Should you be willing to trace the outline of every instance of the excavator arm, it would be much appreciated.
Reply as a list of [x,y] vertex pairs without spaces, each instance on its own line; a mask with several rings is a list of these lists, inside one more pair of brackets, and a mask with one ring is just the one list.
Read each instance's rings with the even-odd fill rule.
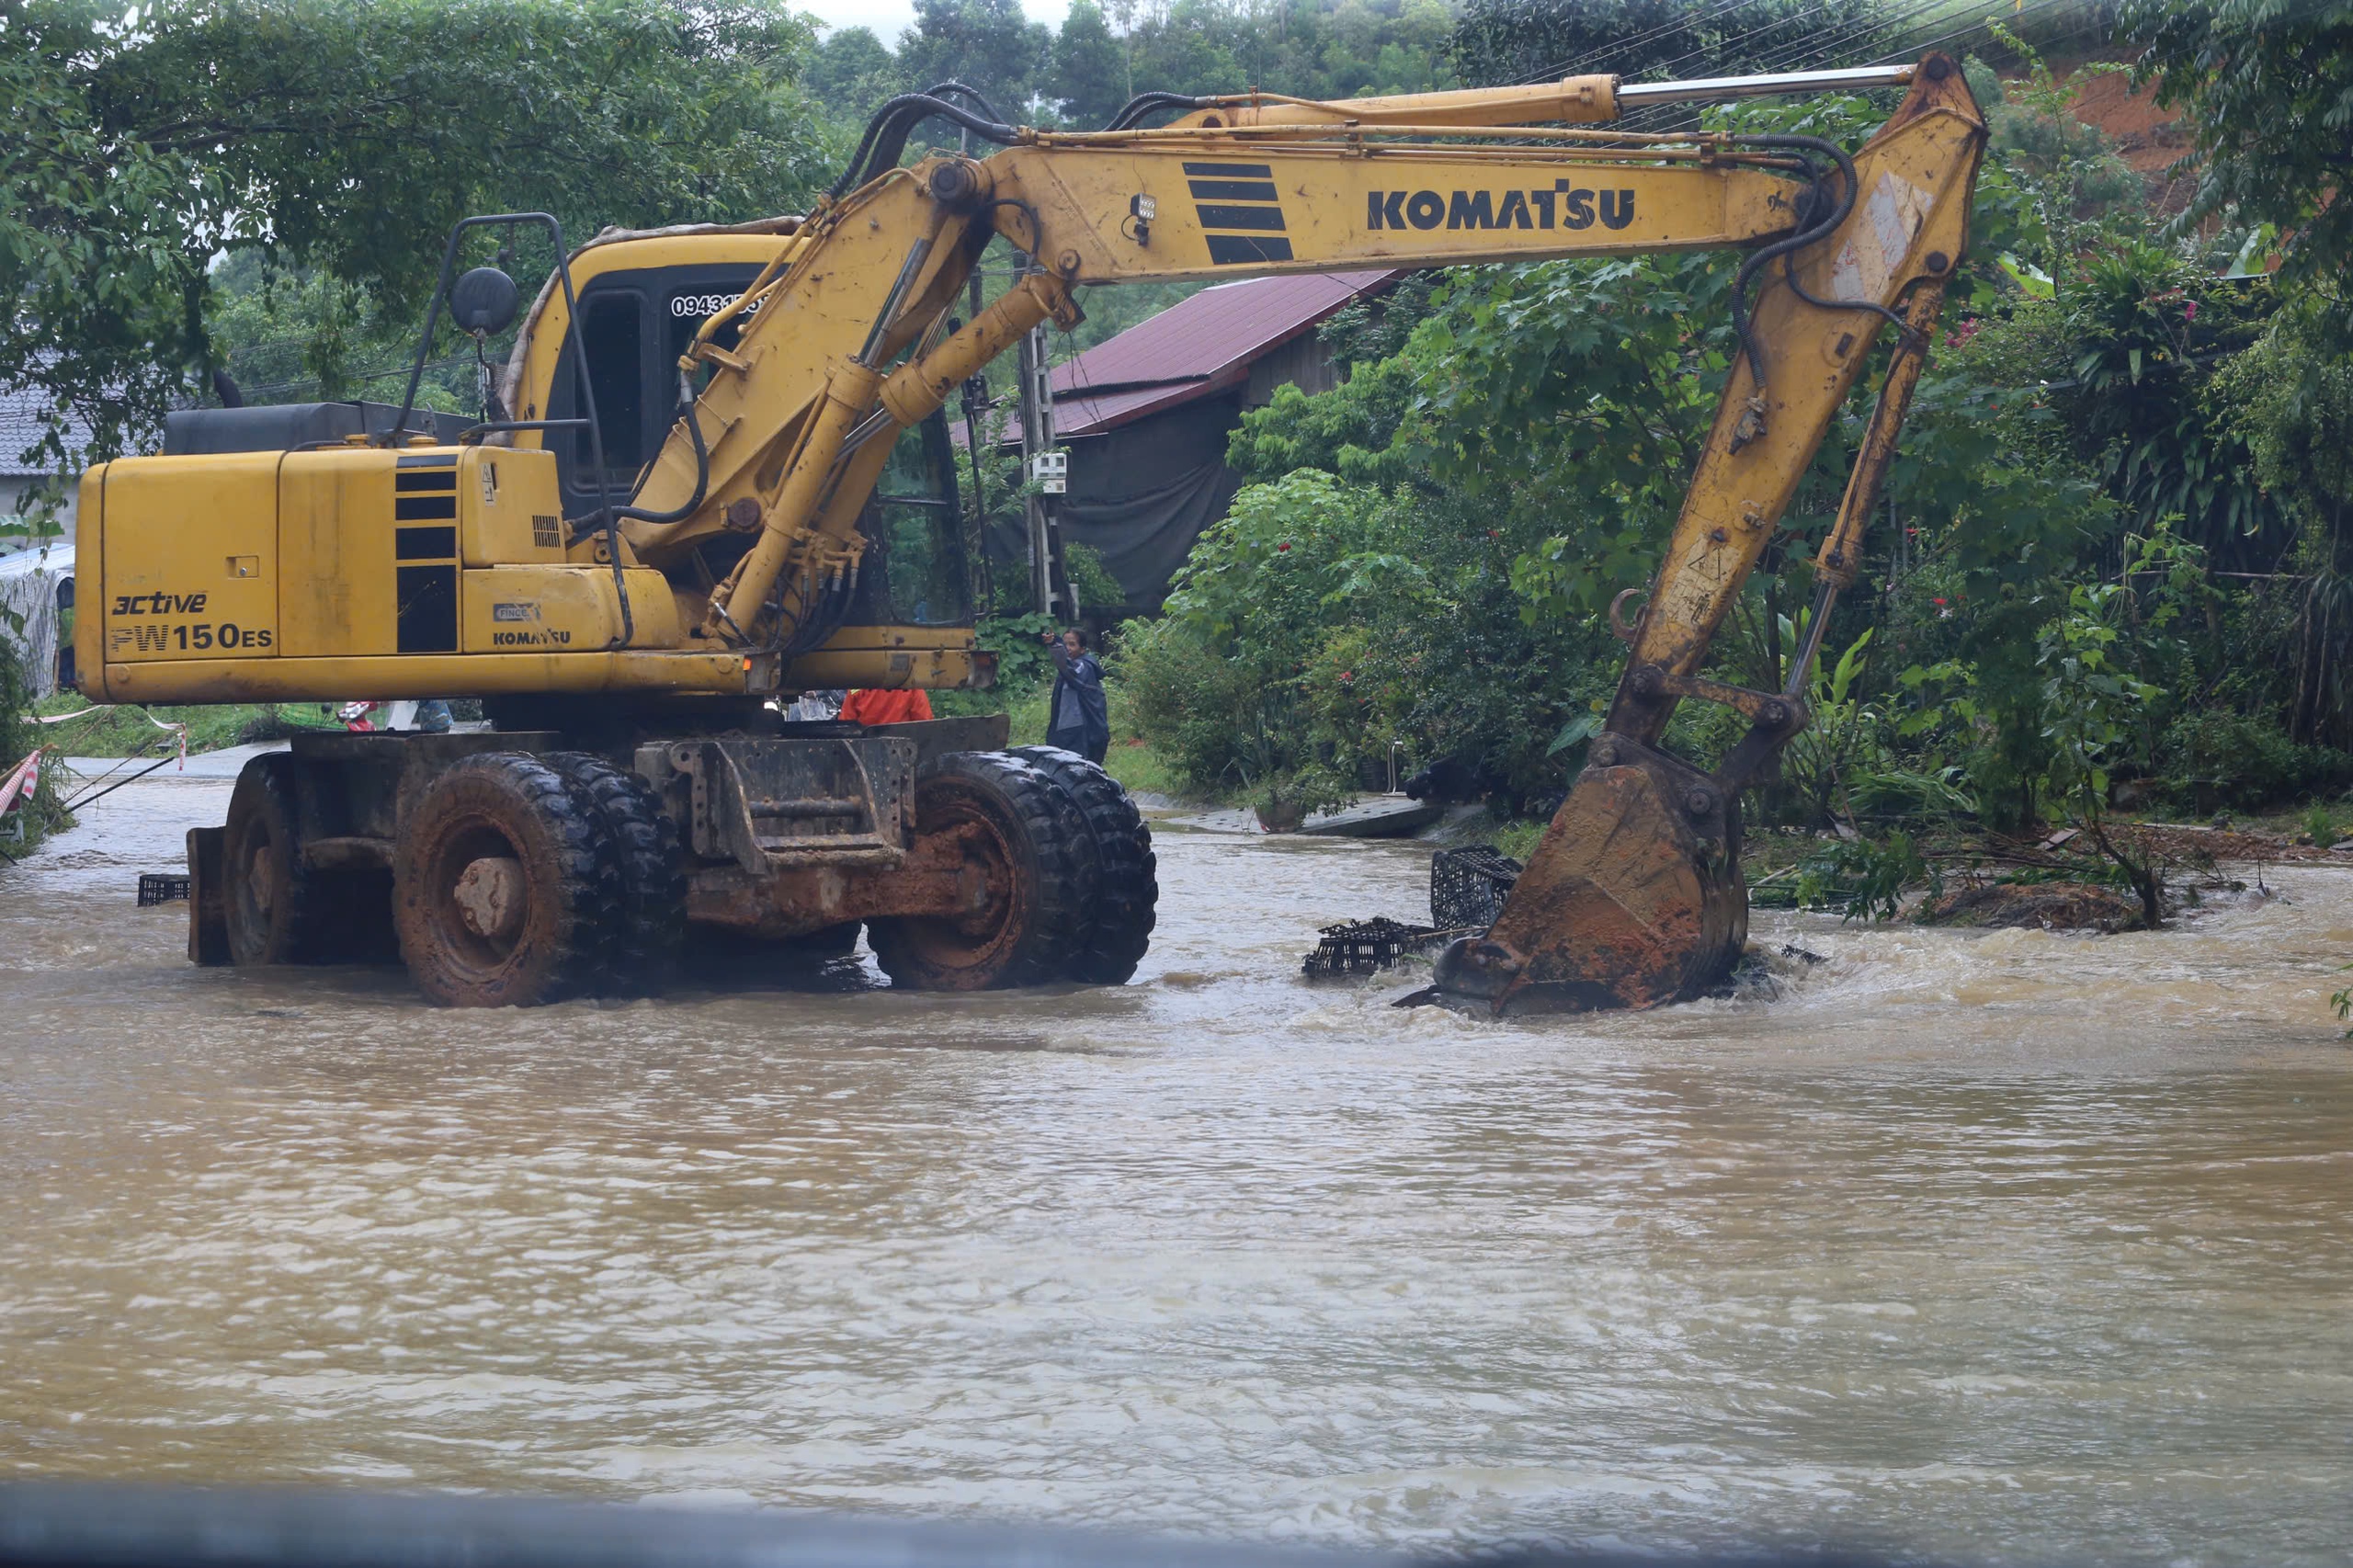
[[[1985,127],[1955,64],[1937,55],[1894,70],[1630,86],[1603,76],[1528,87],[1319,104],[1260,96],[1154,103],[1186,111],[1171,125],[1072,134],[978,123],[1004,150],[892,168],[912,119],[947,108],[931,99],[879,117],[859,153],[869,177],[819,205],[738,303],[708,322],[681,365],[711,372],[648,472],[622,533],[639,562],[667,568],[722,535],[750,536],[705,605],[694,642],[742,653],[756,686],[828,633],[864,551],[856,522],[897,431],[929,415],[962,381],[1041,321],[1075,325],[1074,290],[1118,282],[1726,248],[1745,250],[1733,302],[1742,344],[1660,568],[1631,628],[1628,665],[1589,759],[1492,929],[1441,955],[1439,989],[1494,1012],[1656,1005],[1718,983],[1745,942],[1737,794],[1808,722],[1802,692],[1832,597],[1853,580],[1864,531],[1964,236]],[[1739,690],[1701,676],[1711,644],[1881,335],[1895,345],[1835,524],[1821,547],[1810,636],[1781,692]],[[1637,135],[1586,129],[1645,103],[1871,85],[1908,88],[1895,113],[1853,154],[1813,138],[1701,133]],[[1711,772],[1660,749],[1668,717],[1685,698],[1727,704],[1748,720],[1747,736]],[[1018,285],[952,332],[950,314],[984,245],[1000,234],[1034,261]],[[732,319],[742,326],[732,351],[713,337]]]

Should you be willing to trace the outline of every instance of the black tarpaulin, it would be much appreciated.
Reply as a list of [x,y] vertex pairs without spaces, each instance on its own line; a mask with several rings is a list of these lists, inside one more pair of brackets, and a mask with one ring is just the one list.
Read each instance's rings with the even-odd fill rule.
[[[1223,462],[1229,434],[1239,422],[1240,398],[1237,392],[1197,400],[1109,431],[1070,441],[1072,489],[1054,503],[1063,541],[1095,549],[1127,593],[1124,606],[1086,606],[1089,613],[1156,614],[1173,576],[1203,530],[1223,515],[1241,481]],[[1028,549],[1021,524],[1015,522],[993,527],[990,546],[1000,583],[1026,581]]]

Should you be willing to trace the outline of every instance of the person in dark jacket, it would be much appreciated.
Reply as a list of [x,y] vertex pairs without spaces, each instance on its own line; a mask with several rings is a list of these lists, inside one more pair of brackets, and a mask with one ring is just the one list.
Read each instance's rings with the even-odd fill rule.
[[1058,636],[1047,632],[1045,639],[1055,663],[1057,673],[1051,705],[1046,744],[1079,754],[1099,765],[1108,752],[1109,730],[1102,668],[1098,659],[1086,650],[1086,632],[1073,628]]

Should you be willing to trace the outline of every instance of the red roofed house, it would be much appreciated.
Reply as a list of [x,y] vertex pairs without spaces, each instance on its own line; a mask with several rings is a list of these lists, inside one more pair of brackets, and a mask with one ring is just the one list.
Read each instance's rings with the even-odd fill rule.
[[[1329,390],[1343,378],[1314,329],[1340,308],[1389,289],[1404,273],[1380,270],[1265,278],[1213,286],[1059,366],[1052,374],[1055,437],[1070,453],[1068,491],[1056,504],[1063,540],[1097,549],[1127,591],[1129,611],[1156,612],[1176,571],[1202,530],[1222,517],[1241,481],[1224,462],[1228,438],[1245,409],[1265,405],[1287,383],[1313,392]],[[993,552],[1006,561],[1027,561],[1027,545],[1016,528],[991,539]]]

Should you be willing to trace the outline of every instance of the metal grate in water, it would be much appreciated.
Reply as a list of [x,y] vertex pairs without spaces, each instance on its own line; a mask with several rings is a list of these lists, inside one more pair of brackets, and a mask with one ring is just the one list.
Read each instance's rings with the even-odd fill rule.
[[1407,955],[1431,950],[1466,933],[1460,929],[1429,927],[1404,924],[1382,916],[1365,921],[1346,923],[1321,928],[1321,940],[1302,962],[1302,973],[1312,977],[1369,974],[1394,968]]
[[1520,861],[1502,855],[1492,846],[1475,845],[1438,851],[1431,861],[1431,908],[1434,924],[1440,928],[1472,927],[1483,929],[1492,925],[1523,869]]

